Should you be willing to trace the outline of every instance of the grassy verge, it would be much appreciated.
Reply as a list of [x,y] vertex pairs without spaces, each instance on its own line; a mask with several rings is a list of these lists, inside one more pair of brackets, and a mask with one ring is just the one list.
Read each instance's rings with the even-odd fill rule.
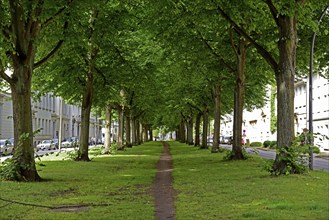
[[[159,158],[162,148],[162,144],[158,142],[152,142],[121,152],[117,152],[113,155],[97,157],[97,149],[92,150],[90,154],[95,156],[91,162],[77,162],[65,160],[66,155],[42,157],[38,166],[39,174],[46,180],[40,183],[0,182],[0,198],[27,204],[19,204],[0,200],[0,219],[64,219],[153,219],[154,213],[153,199],[149,192],[155,173],[155,165]],[[178,220],[193,219],[296,219],[329,219],[329,172],[315,171],[305,175],[294,175],[279,177],[272,177],[260,169],[261,160],[256,156],[245,161],[222,161],[224,153],[212,154],[206,150],[202,150],[175,142],[169,142],[174,161],[174,187],[176,191],[176,215]],[[75,206],[68,209],[52,209],[49,207]]]
[[[114,155],[108,156],[96,157],[90,162],[76,162],[67,160],[53,161],[48,161],[48,159],[54,160],[54,154],[47,159],[47,157],[43,157],[37,166],[40,176],[46,180],[38,183],[0,182],[0,198],[15,201],[21,203],[27,203],[24,205],[0,200],[0,219],[77,219],[149,219],[153,218],[154,207],[153,202],[149,192],[155,173],[155,165],[159,157],[162,150],[162,143],[152,142],[141,146],[134,147],[123,152],[118,152]],[[68,209],[52,209],[48,207],[59,207],[61,206],[74,206]],[[60,159],[66,158],[59,156]]]
[[174,187],[177,193],[176,204],[176,213],[177,219],[262,219],[329,219],[329,176],[328,172],[316,171],[303,175],[294,175],[278,177],[272,177],[267,173],[261,170],[261,160],[256,156],[245,161],[222,161],[224,154],[212,154],[205,150],[200,150],[193,147],[180,144],[176,142],[170,142],[172,155],[174,160]]

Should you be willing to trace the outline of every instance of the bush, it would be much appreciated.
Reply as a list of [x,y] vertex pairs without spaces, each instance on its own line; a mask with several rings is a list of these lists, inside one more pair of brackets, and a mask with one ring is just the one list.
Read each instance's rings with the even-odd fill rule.
[[271,141],[270,146],[271,149],[275,149],[277,146],[277,141]]
[[267,140],[263,142],[263,145],[265,148],[270,147],[271,141],[269,140]]
[[305,173],[308,169],[307,163],[308,159],[308,157],[305,153],[305,148],[300,147],[300,144],[298,140],[294,140],[291,146],[287,146],[281,147],[277,150],[278,159],[275,163],[273,160],[266,161],[263,167],[265,170],[276,176],[280,175],[299,174]]
[[260,142],[252,142],[251,144],[250,142],[250,147],[262,147],[262,143]]

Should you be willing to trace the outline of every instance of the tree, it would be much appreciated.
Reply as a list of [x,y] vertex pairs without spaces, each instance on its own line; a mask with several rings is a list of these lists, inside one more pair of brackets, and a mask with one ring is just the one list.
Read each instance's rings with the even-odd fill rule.
[[[254,46],[259,54],[266,60],[273,70],[275,74],[277,90],[278,109],[277,110],[278,117],[277,126],[277,138],[279,151],[282,152],[280,149],[291,145],[294,138],[294,85],[296,65],[296,52],[298,37],[297,32],[298,16],[298,12],[302,10],[305,6],[305,2],[301,0],[292,0],[281,2],[277,2],[270,0],[263,1],[267,7],[272,18],[269,18],[264,12],[263,4],[254,4],[250,2],[244,2],[243,6],[249,7],[252,13],[255,13],[256,9],[263,13],[260,18],[263,26],[260,25],[256,32],[261,33],[263,27],[270,29],[276,27],[276,36],[273,40],[278,42],[276,50],[271,50],[260,43],[260,39],[255,39],[248,30],[244,29],[239,22],[234,21],[233,17],[238,17],[239,13],[229,15],[223,8],[224,3],[226,7],[233,2],[223,1],[217,2],[213,1],[216,6],[219,13],[244,37]],[[287,164],[284,153],[279,153],[276,157],[275,161],[273,165],[273,170],[277,173],[282,174],[286,172],[287,168]],[[243,19],[247,19],[247,17],[239,17],[239,21],[243,21]],[[294,172],[294,168],[290,168],[290,172]],[[236,1],[234,5],[239,5]],[[261,42],[264,43],[265,39]]]
[[[0,75],[10,86],[13,105],[14,135],[15,147],[15,151],[13,159],[15,166],[15,180],[38,181],[41,179],[36,170],[34,158],[32,119],[31,104],[31,87],[33,70],[48,61],[58,50],[64,42],[63,38],[53,33],[63,33],[68,24],[65,20],[72,0],[55,1],[56,3],[52,1],[35,1],[13,0],[9,1],[0,1],[0,15],[2,21],[0,27],[0,39],[2,47],[0,57]],[[42,49],[43,45],[47,42],[43,42],[42,35],[50,32],[56,36],[55,41],[52,41],[53,48],[42,57],[37,56],[38,48]],[[5,74],[7,69],[12,69],[12,75]],[[39,58],[36,63],[35,57]]]

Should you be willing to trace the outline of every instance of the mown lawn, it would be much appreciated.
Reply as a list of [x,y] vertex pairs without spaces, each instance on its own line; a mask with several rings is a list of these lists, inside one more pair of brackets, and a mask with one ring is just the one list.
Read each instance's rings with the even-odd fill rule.
[[[260,168],[261,160],[255,156],[245,161],[223,161],[224,153],[212,154],[207,150],[200,150],[196,148],[175,142],[168,142],[171,146],[171,151],[174,161],[174,186],[176,193],[176,216],[178,220],[193,219],[305,219],[329,219],[329,172],[316,171],[303,175],[294,175],[278,177],[272,177]],[[38,166],[39,174],[44,178],[44,182],[34,183],[0,182],[0,198],[30,204],[30,205],[12,203],[0,200],[0,219],[59,219],[63,220],[80,219],[125,219],[154,219],[154,206],[150,191],[155,172],[155,166],[162,150],[162,144],[158,142],[151,142],[110,156],[95,157],[91,162],[57,161],[46,161],[43,157],[41,163],[46,166]],[[66,206],[64,205],[88,205],[79,207],[72,207],[72,210],[51,209],[50,207]]]
[[243,161],[223,161],[224,153],[218,154],[212,154],[207,150],[200,150],[194,147],[183,145],[176,142],[170,142],[172,155],[174,160],[174,186],[177,195],[176,202],[176,213],[177,219],[273,219],[308,219],[329,219],[329,172],[315,171],[302,175],[293,175],[277,177],[272,177],[266,172],[261,170],[262,161],[256,156],[250,159]]
[[[114,155],[110,156],[94,158],[91,162],[57,161],[44,161],[43,157],[41,163],[46,166],[38,166],[39,174],[45,181],[37,183],[0,182],[0,198],[18,202],[32,204],[37,206],[24,205],[12,203],[0,200],[0,219],[43,219],[70,219],[107,219],[152,219],[154,210],[153,199],[150,193],[150,187],[156,172],[155,165],[162,151],[162,144],[159,142],[151,142],[141,146],[137,146],[122,152],[118,152]],[[77,207],[73,207],[71,212],[70,210],[51,209],[46,207],[36,207],[43,206],[55,207],[65,205],[88,205],[88,207],[80,207],[74,211]]]

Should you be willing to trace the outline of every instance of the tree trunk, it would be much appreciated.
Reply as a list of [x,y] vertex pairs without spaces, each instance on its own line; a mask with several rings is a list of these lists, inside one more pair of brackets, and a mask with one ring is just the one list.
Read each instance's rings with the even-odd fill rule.
[[87,74],[86,79],[86,84],[84,88],[83,99],[82,97],[81,118],[81,130],[79,144],[79,149],[78,156],[75,160],[86,161],[90,161],[88,154],[89,146],[89,134],[90,120],[90,116],[93,99],[93,79],[94,67],[93,62],[89,64],[90,68]]
[[193,145],[193,116],[188,116],[187,121],[187,144],[189,145]]
[[203,113],[203,127],[202,140],[202,144],[200,148],[203,149],[208,149],[207,140],[208,133],[209,113],[208,108],[206,108]]
[[195,141],[194,146],[200,146],[200,128],[201,120],[202,112],[198,112],[196,116],[195,129]]
[[33,58],[31,57],[24,60],[20,60],[19,57],[16,57],[17,61],[13,65],[14,71],[13,75],[17,78],[11,86],[13,109],[14,133],[15,152],[13,157],[16,165],[13,175],[15,175],[15,180],[22,181],[37,181],[42,180],[38,174],[36,169],[34,157],[33,138],[32,118],[31,105],[31,86],[32,72]]
[[131,125],[132,135],[132,144],[133,146],[137,146],[138,144],[136,136],[136,120],[134,116],[132,119]]
[[105,120],[105,140],[104,145],[105,149],[105,153],[111,153],[111,120],[112,105],[108,104],[106,107]]
[[184,119],[181,119],[180,126],[179,125],[180,140],[178,140],[182,143],[185,143],[186,141],[186,135],[185,124]]
[[245,95],[245,76],[246,60],[246,56],[247,52],[248,42],[241,38],[240,38],[238,47],[236,52],[237,56],[237,65],[236,78],[234,96],[234,105],[233,128],[233,136],[232,151],[233,153],[231,159],[236,160],[240,160],[245,159],[242,150],[242,131],[243,115],[243,111]]
[[136,121],[135,127],[136,125],[136,137],[137,145],[141,145],[142,142],[141,137],[140,126],[139,119],[136,119],[135,123]]
[[214,103],[215,107],[214,114],[214,130],[213,143],[211,151],[212,153],[216,153],[219,152],[220,126],[220,120],[221,110],[220,106],[221,96],[221,88],[219,84],[216,84],[214,88]]
[[143,128],[144,138],[143,137],[144,142],[147,142],[148,140],[148,126],[145,124],[143,124]]
[[152,141],[153,139],[153,132],[151,126],[149,126],[149,141]]
[[131,136],[131,120],[130,111],[127,107],[125,111],[126,124],[125,122],[126,126],[126,145],[129,149],[130,148],[132,147]]
[[[98,50],[97,48],[92,42],[94,31],[91,30],[88,43],[88,53],[86,56],[88,71],[86,72],[85,83],[82,100],[81,115],[81,130],[79,146],[78,156],[75,160],[86,161],[90,161],[88,154],[89,142],[90,115],[93,102],[94,91],[93,87],[94,81],[94,77],[96,61]],[[94,22],[96,18],[97,12],[93,9],[90,18],[90,26],[92,27],[94,26]]]
[[[276,71],[277,99],[277,113],[278,117],[277,126],[277,146],[280,152],[280,148],[291,146],[294,136],[294,81],[296,61],[297,32],[296,23],[296,17],[279,16],[278,20],[280,25],[279,40],[279,57],[278,68]],[[285,159],[286,155],[282,154],[276,154],[276,158],[273,167],[274,171],[279,174],[285,174],[287,167],[287,161]]]
[[118,129],[117,146],[117,150],[124,150],[123,140],[124,126],[124,122],[123,109],[121,105],[119,105],[117,106],[118,118]]

